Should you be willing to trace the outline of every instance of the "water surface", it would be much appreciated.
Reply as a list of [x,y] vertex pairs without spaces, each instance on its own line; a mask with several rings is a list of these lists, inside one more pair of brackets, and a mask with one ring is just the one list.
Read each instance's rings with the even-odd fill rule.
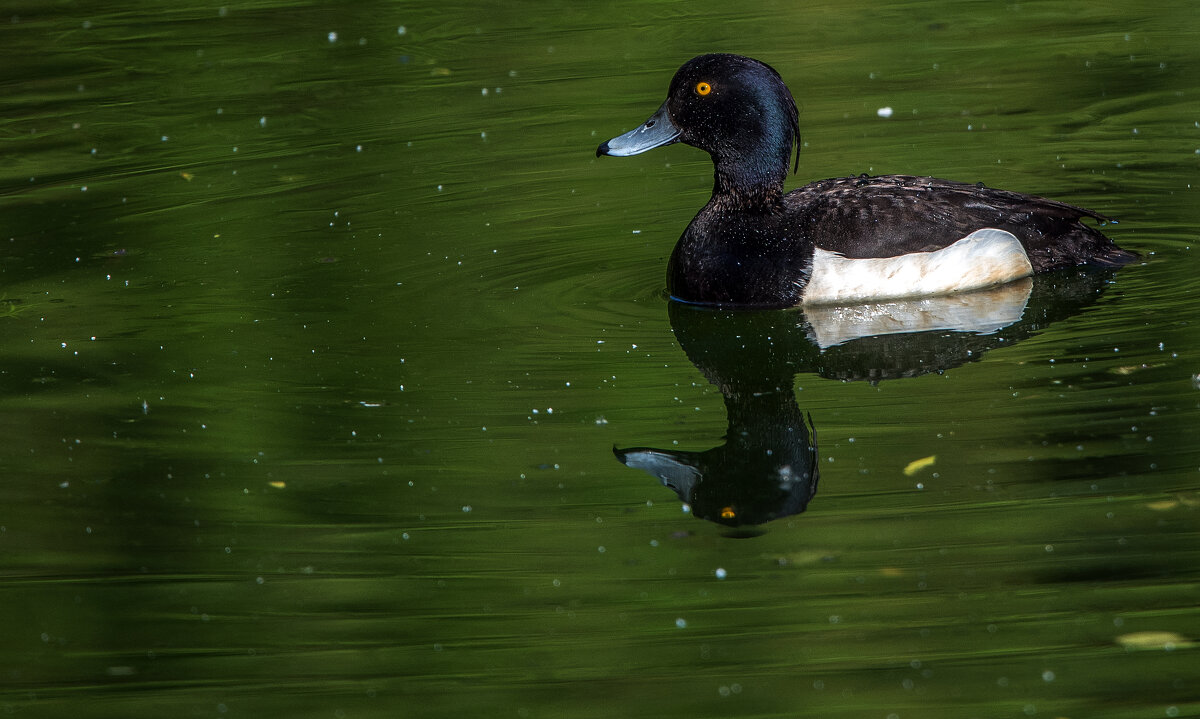
[[[0,124],[0,392],[4,509],[0,511],[0,704],[23,716],[550,717],[1199,717],[1196,587],[1200,574],[1200,344],[1195,253],[1200,152],[1198,17],[1188,3],[864,4],[456,5],[371,2],[323,6],[267,1],[165,8],[150,3],[22,5],[5,12],[5,112]],[[857,322],[790,312],[722,313],[671,305],[663,296],[669,248],[712,187],[704,153],[679,145],[634,158],[593,158],[594,146],[648,117],[680,62],[708,50],[748,53],[776,66],[799,100],[804,144],[796,183],[859,172],[928,174],[1036,193],[1093,208],[1121,221],[1105,230],[1144,260],[1114,273],[1059,273],[990,301],[994,325],[858,337]],[[706,462],[705,495],[690,495],[616,459],[614,448]],[[760,512],[740,492],[786,465],[792,491]],[[668,484],[694,476],[683,461]]]

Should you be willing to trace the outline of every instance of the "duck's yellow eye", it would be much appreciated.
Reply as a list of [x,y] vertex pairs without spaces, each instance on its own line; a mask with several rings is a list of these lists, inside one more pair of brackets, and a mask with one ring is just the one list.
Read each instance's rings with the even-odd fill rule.
[[698,95],[703,96],[709,95],[712,89],[710,84],[702,81],[697,84],[695,90]]
[[720,516],[725,519],[731,519],[736,517],[736,513],[733,507],[723,507],[720,513]]

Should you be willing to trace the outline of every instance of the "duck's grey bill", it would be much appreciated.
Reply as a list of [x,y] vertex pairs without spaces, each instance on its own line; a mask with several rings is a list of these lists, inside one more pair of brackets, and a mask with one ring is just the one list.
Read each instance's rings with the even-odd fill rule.
[[639,154],[655,148],[677,142],[681,131],[670,119],[666,102],[644,123],[636,129],[607,141],[598,147],[596,156],[607,155],[621,157]]

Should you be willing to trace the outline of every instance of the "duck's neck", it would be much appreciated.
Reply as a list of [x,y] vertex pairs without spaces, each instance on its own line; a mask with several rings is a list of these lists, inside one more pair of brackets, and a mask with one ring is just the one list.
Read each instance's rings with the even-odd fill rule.
[[757,147],[739,148],[728,154],[710,153],[714,163],[714,177],[713,200],[722,204],[741,209],[774,209],[781,205],[784,192],[784,183],[787,173],[790,147],[778,142],[771,142],[772,138],[758,138]]

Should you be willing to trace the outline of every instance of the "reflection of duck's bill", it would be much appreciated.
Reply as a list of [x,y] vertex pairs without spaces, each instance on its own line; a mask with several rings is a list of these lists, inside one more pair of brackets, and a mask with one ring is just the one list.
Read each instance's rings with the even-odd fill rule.
[[689,501],[696,483],[702,479],[701,473],[694,465],[695,460],[691,453],[683,453],[675,454],[667,451],[645,448],[614,449],[614,453],[620,462],[629,467],[641,470],[659,479],[662,484],[673,490],[685,501]]
[[822,349],[869,336],[943,330],[984,334],[995,332],[1021,319],[1030,296],[1033,284],[1031,278],[1023,278],[997,287],[938,297],[903,299],[851,306],[810,306],[803,309],[811,329],[811,338]]
[[662,106],[643,124],[631,131],[609,140],[598,147],[596,156],[607,155],[621,157],[636,155],[658,147],[678,142],[681,131],[671,120],[666,101]]

